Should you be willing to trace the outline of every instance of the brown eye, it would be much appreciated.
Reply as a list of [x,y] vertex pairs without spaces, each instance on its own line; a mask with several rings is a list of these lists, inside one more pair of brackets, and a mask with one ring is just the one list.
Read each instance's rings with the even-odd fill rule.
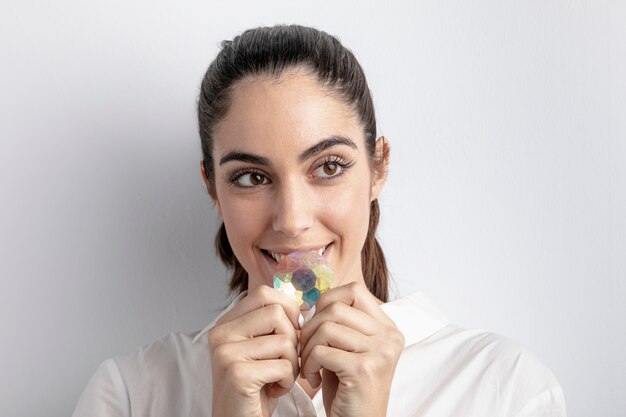
[[334,175],[337,171],[338,170],[338,166],[336,163],[330,162],[328,162],[323,165],[323,169],[325,174],[330,176]]
[[250,175],[250,183],[254,186],[263,184],[264,182],[265,177],[262,175],[257,173],[253,173],[251,174]]
[[315,168],[313,174],[314,177],[325,180],[334,180],[343,175],[345,171],[353,166],[355,162],[353,161],[348,161],[338,156],[328,156],[324,160],[320,161],[315,164]]
[[258,186],[265,185],[270,183],[269,179],[263,174],[258,172],[246,172],[239,174],[235,175],[230,181],[240,187],[245,188],[250,188]]
[[328,160],[317,166],[315,170],[314,176],[324,179],[332,179],[340,176],[345,168],[345,166],[340,162],[332,160]]

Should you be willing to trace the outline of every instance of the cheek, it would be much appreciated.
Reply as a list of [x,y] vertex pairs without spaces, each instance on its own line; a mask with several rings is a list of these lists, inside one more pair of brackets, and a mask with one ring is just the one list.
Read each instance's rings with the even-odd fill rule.
[[343,237],[345,244],[356,245],[360,249],[365,239],[367,233],[369,222],[370,190],[367,184],[361,182],[357,183],[353,183],[334,193],[332,198],[327,203],[327,219],[333,224],[333,228]]
[[253,201],[228,195],[227,193],[222,193],[220,200],[220,207],[223,219],[230,244],[238,258],[242,261],[247,256],[246,252],[254,241],[262,234],[268,217],[263,201]]

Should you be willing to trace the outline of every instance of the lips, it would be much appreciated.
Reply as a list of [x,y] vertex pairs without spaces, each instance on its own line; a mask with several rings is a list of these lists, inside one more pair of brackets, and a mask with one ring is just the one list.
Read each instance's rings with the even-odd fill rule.
[[286,256],[290,253],[301,251],[310,251],[319,255],[319,256],[323,256],[327,249],[331,244],[326,245],[321,247],[316,248],[302,249],[295,249],[291,250],[279,249],[275,251],[267,249],[260,249],[263,253],[271,258],[278,263]]

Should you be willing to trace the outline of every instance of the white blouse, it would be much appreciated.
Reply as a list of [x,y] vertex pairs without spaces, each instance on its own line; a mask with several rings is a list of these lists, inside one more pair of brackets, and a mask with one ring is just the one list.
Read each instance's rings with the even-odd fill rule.
[[[528,351],[517,344],[498,335],[479,330],[465,330],[449,323],[446,317],[419,291],[410,295],[381,305],[384,312],[393,320],[404,336],[406,345],[397,365],[390,393],[387,416],[458,417],[565,417],[566,411],[562,389],[552,372]],[[171,417],[176,416],[211,417],[212,378],[207,333],[216,322],[217,318],[204,329],[191,334],[173,333],[123,356],[104,361],[89,381],[75,409],[73,417],[121,417],[130,416]],[[280,397],[273,417],[297,416],[301,417],[326,416],[320,389],[312,400],[296,382],[290,392]],[[244,296],[245,291],[224,310],[222,315]]]

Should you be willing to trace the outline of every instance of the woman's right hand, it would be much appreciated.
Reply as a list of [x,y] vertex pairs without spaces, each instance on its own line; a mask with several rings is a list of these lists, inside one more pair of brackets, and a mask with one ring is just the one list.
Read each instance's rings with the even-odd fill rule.
[[272,415],[279,397],[290,391],[299,373],[297,350],[299,325],[298,320],[300,312],[296,303],[288,297],[265,285],[261,285],[250,292],[231,309],[221,317],[210,331],[208,337],[212,363],[212,378],[213,382],[212,405],[212,417],[241,416],[268,417]]

